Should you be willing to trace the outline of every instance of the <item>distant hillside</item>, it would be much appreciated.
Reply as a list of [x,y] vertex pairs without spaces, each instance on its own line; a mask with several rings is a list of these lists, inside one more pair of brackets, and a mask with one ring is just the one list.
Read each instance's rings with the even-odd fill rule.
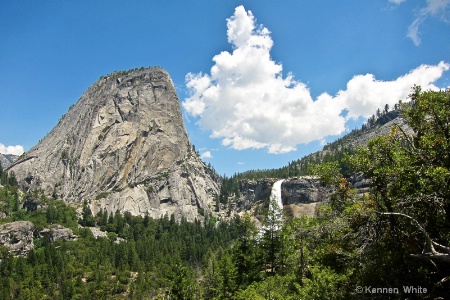
[[280,178],[286,178],[298,176],[307,175],[309,165],[314,164],[331,161],[340,161],[342,171],[345,176],[350,170],[341,161],[345,154],[354,152],[357,148],[366,144],[371,139],[380,136],[388,134],[393,125],[399,125],[406,133],[413,133],[403,118],[399,110],[395,109],[391,111],[385,109],[382,113],[379,109],[360,129],[354,129],[349,133],[333,142],[324,146],[323,150],[312,153],[300,159],[291,162],[286,166],[280,168],[261,170],[251,170],[237,174],[233,177],[243,179]]
[[0,152],[0,164],[3,169],[7,168],[8,167],[15,161],[18,156],[17,155],[7,154],[1,154]]
[[399,110],[395,110],[386,113],[376,120],[372,125],[368,125],[369,123],[364,124],[362,128],[353,130],[349,133],[333,142],[328,144],[324,146],[323,151],[331,150],[332,151],[341,149],[346,148],[354,148],[366,145],[368,141],[376,137],[388,134],[392,127],[392,126],[397,125],[407,132],[411,133],[409,127],[404,119],[402,118]]

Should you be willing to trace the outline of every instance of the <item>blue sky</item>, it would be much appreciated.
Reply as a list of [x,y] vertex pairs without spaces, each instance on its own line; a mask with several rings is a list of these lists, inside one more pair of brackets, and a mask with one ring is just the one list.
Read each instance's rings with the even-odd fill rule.
[[210,162],[219,173],[228,175],[245,170],[279,167],[321,148],[323,144],[358,126],[380,106],[405,98],[414,83],[433,89],[450,87],[450,0],[391,0],[303,1],[295,0],[265,1],[202,0],[196,1],[99,1],[1,1],[0,9],[0,153],[15,153],[30,149],[56,125],[59,119],[100,76],[116,71],[145,66],[161,66],[168,70],[176,86],[183,109],[184,121],[189,135],[206,162]]

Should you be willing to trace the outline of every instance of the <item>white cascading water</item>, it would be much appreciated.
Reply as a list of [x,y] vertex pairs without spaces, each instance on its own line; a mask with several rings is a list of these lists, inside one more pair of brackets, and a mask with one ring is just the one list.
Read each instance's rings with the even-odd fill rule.
[[[281,196],[281,186],[284,179],[275,182],[272,188],[270,198],[270,210],[275,211],[277,211],[281,210],[282,212],[283,206]],[[277,218],[273,222],[269,221],[269,223],[271,223],[276,224],[274,229],[277,230],[275,231],[281,230],[281,225],[283,222],[283,215],[284,214],[280,213],[278,214],[276,213],[271,216]],[[264,226],[260,228],[257,238],[259,240],[263,237],[264,233],[268,230],[270,230],[268,226]],[[273,207],[271,206],[275,203],[273,202],[277,203],[277,207]]]
[[[269,205],[271,206],[270,210],[274,213],[267,217],[271,218],[274,218],[274,220],[268,222],[275,225],[275,230],[281,230],[283,222],[283,205],[281,195],[281,186],[284,179],[275,182],[272,188],[271,193],[270,200],[271,200]],[[274,208],[272,205],[276,206]]]
[[281,195],[281,186],[284,179],[283,179],[275,182],[272,188],[271,193],[270,200],[275,199],[280,209],[283,209],[283,207]]

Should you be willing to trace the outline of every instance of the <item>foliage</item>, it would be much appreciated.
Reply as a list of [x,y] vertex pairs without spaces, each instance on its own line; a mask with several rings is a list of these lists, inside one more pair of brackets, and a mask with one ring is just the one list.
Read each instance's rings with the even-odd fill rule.
[[[438,291],[449,276],[450,250],[449,246],[450,234],[450,158],[449,153],[450,139],[450,91],[431,91],[423,92],[416,86],[410,96],[411,100],[409,104],[400,104],[404,117],[415,133],[411,137],[396,126],[388,135],[371,140],[366,148],[359,149],[359,153],[349,159],[355,170],[363,172],[366,177],[370,178],[372,188],[371,201],[377,214],[373,223],[367,224],[370,234],[366,236],[367,252],[367,263],[362,271],[364,281],[381,285],[394,284],[398,286],[416,284]],[[391,267],[395,265],[395,272],[387,272]],[[440,245],[438,250],[434,249],[436,243]],[[383,264],[376,263],[383,260]]]
[[[199,222],[190,223],[183,219],[176,223],[174,217],[165,216],[157,221],[147,217],[134,217],[127,213],[123,215],[118,212],[109,215],[103,210],[94,217],[85,201],[79,222],[88,225],[106,225],[106,229],[112,229],[107,238],[94,238],[90,230],[86,228],[78,229],[76,212],[72,207],[66,206],[64,202],[48,199],[38,193],[25,197],[36,197],[45,208],[34,211],[23,211],[20,219],[30,221],[41,229],[55,223],[70,227],[78,235],[78,239],[72,242],[56,241],[52,243],[43,237],[34,240],[35,248],[25,257],[15,257],[0,249],[0,277],[3,283],[0,287],[0,299],[121,299],[125,297],[131,299],[154,298],[170,295],[171,299],[199,299],[201,290],[197,283],[197,271],[209,249],[215,249],[228,246],[231,240],[236,238],[239,219],[235,219],[229,223],[216,224],[208,222],[203,225]],[[119,243],[117,237],[125,238]],[[14,219],[19,219],[16,212]],[[228,280],[226,273],[223,280]],[[231,270],[227,265],[226,270]]]

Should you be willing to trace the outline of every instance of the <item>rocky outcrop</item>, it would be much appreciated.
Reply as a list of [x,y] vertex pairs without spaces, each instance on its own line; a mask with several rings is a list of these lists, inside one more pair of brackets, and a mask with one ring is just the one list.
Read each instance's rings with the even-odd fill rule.
[[26,221],[18,221],[14,222],[0,225],[0,245],[5,246],[8,250],[14,254],[19,255],[27,255],[28,252],[34,248],[33,242],[34,228],[33,223]]
[[352,188],[356,190],[357,196],[361,196],[370,192],[370,180],[369,180],[364,177],[362,172],[360,172],[353,174],[349,179]]
[[68,202],[78,204],[85,200],[88,201],[94,214],[104,208],[109,212],[129,212],[134,215],[149,215],[157,219],[166,213],[173,214],[178,220],[183,216],[190,221],[201,217],[199,210],[204,209],[207,213],[214,204],[214,198],[218,193],[217,179],[192,149],[183,123],[179,101],[172,81],[168,73],[162,68],[156,67],[122,72],[117,72],[101,78],[89,88],[61,119],[56,127],[34,147],[27,152],[11,167],[24,190],[42,189],[48,194],[56,195]]
[[61,225],[55,224],[36,233],[34,224],[28,221],[18,221],[0,225],[0,245],[6,247],[12,254],[26,256],[30,250],[34,249],[33,238],[36,237],[47,237],[52,242],[59,240],[66,241],[73,241],[77,239],[77,236],[73,234],[72,230]]
[[64,227],[64,226],[57,224],[53,224],[50,228],[46,228],[39,232],[40,236],[44,237],[48,237],[51,242],[53,242],[58,240],[67,241],[72,241],[76,240],[78,236],[74,235],[72,229]]
[[101,229],[97,227],[89,227],[89,228],[91,231],[95,239],[100,238],[98,237],[102,238],[106,238],[107,237],[107,233],[103,231],[99,230]]

